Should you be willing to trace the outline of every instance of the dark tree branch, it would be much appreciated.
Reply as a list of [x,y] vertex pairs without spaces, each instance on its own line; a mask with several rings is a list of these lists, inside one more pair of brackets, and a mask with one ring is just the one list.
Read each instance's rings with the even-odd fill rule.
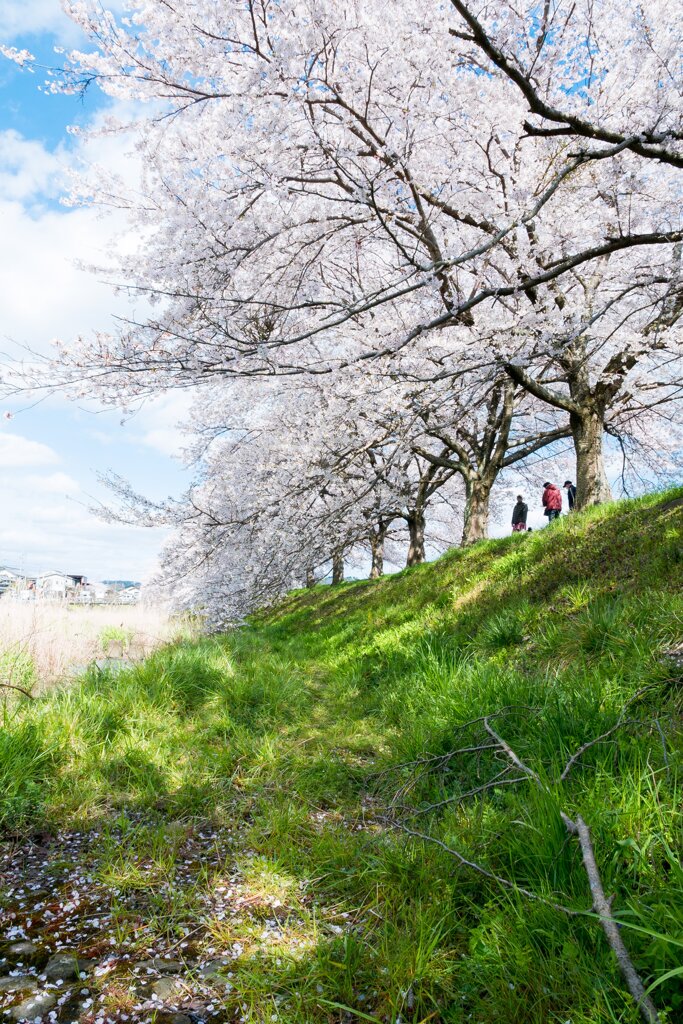
[[[477,17],[470,11],[469,6],[464,0],[450,0],[453,6],[466,23],[470,31],[468,37],[510,81],[514,83],[528,102],[531,111],[544,119],[562,125],[560,129],[542,129],[537,133],[531,125],[525,125],[529,134],[573,134],[611,144],[619,148],[627,148],[641,156],[679,167],[683,167],[683,156],[665,146],[668,141],[681,141],[678,133],[663,135],[647,132],[630,137],[618,132],[602,128],[598,125],[553,106],[543,99],[533,85],[529,74],[525,74],[495,44]],[[456,31],[452,30],[452,34],[463,36]]]

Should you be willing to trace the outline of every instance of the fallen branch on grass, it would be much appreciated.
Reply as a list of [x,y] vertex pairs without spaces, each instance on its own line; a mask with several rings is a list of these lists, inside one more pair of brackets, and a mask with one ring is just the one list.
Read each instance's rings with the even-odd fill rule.
[[542,903],[566,914],[572,916],[581,916],[591,912],[565,906],[524,888],[511,880],[492,872],[480,864],[467,858],[457,850],[435,837],[409,828],[400,821],[389,819],[383,819],[386,823],[410,836],[417,838],[437,846],[456,859],[462,865],[510,890],[525,896],[534,901]]
[[559,778],[563,782],[568,776],[574,765],[588,749],[605,741],[616,732],[619,728],[634,724],[643,724],[631,718],[630,720],[620,720],[611,728],[599,736],[583,744],[568,760]]
[[585,743],[569,758],[560,776],[560,781],[564,781],[567,777],[575,764],[580,758],[582,754],[592,747],[604,741],[614,734],[620,728],[631,725],[643,724],[635,719],[627,719],[624,717],[627,710],[631,705],[647,692],[653,689],[653,684],[650,684],[638,690],[625,704],[615,725],[599,736]]
[[[391,773],[397,772],[406,768],[434,764],[447,763],[459,754],[490,749],[493,745],[487,741],[481,745],[465,747],[442,754],[427,754],[422,757],[392,765],[378,772],[372,773],[367,777],[379,779]],[[455,728],[457,734],[489,719],[499,718],[516,711],[527,711],[538,715],[539,710],[528,705],[512,704],[504,707],[497,711],[467,722]]]
[[[561,810],[560,815],[569,833],[578,837],[581,849],[583,862],[593,900],[593,909],[598,914],[607,940],[617,960],[621,973],[647,1024],[659,1024],[660,1019],[653,1002],[646,994],[644,986],[631,960],[611,911],[611,902],[606,898],[593,848],[589,829],[582,817],[577,814],[575,822]],[[497,737],[502,749],[516,767],[526,772],[544,791],[548,790],[534,770],[524,764],[515,752],[501,737]],[[621,718],[613,728],[594,741],[583,745],[570,760],[560,777],[560,781],[564,780],[578,757],[588,748],[627,723]],[[496,736],[486,721],[485,726],[490,735]]]
[[[506,758],[510,766],[482,784],[459,794],[416,809],[401,808],[406,812],[403,820],[395,817],[387,820],[388,824],[410,836],[435,845],[456,859],[460,865],[528,898],[570,915],[596,914],[628,989],[635,1001],[646,1024],[661,1024],[658,1012],[633,964],[611,909],[611,900],[606,897],[594,851],[589,827],[580,815],[573,818],[561,810],[560,815],[568,834],[578,838],[584,867],[593,902],[591,911],[574,910],[522,887],[470,859],[435,836],[414,830],[404,823],[406,819],[455,804],[501,786],[533,781],[547,795],[566,780],[574,766],[586,751],[610,738],[622,727],[646,724],[637,720],[625,718],[626,709],[650,687],[646,687],[635,694],[624,707],[617,722],[605,732],[581,745],[570,757],[553,785],[544,782],[539,774],[522,760],[513,748],[491,724],[491,720],[504,717],[512,711],[512,706],[468,722],[459,731],[481,725],[488,738],[444,755],[426,757],[397,767],[421,767],[420,778],[435,768],[467,754],[491,751]],[[410,785],[405,782],[390,803],[394,810],[398,798],[406,793]],[[523,774],[509,778],[505,777],[512,767]]]
[[604,933],[618,963],[622,975],[645,1020],[650,1024],[659,1024],[660,1018],[654,1004],[646,992],[640,977],[636,971],[622,938],[618,925],[611,913],[611,901],[606,898],[594,852],[589,828],[579,814],[574,821],[564,814],[561,816],[569,833],[578,836],[582,854],[583,862],[593,899],[593,908],[600,918]]
[[475,746],[464,747],[444,755],[436,755],[406,763],[377,774],[373,777],[378,779],[390,772],[399,768],[412,767],[424,767],[422,771],[399,788],[392,799],[392,805],[414,788],[425,775],[432,772],[445,770],[450,762],[459,755],[470,753],[476,753],[492,749],[493,745],[487,741],[487,743]]
[[469,798],[487,790],[503,785],[510,785],[522,782],[528,781],[528,776],[524,775],[511,778],[504,777],[509,769],[506,768],[488,782],[456,796],[450,797],[414,810],[407,809],[406,817],[415,817],[441,808],[448,805],[458,804]]

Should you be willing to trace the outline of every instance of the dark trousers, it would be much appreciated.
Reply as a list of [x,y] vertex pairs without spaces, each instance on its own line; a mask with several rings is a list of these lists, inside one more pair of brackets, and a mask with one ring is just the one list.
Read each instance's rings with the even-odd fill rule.
[[559,510],[548,510],[546,513],[549,522],[559,518],[561,514]]

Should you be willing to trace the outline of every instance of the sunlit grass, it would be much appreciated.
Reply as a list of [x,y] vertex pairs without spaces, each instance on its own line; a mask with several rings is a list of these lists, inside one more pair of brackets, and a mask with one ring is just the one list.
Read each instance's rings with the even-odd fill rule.
[[[677,859],[681,840],[681,671],[665,653],[683,635],[683,508],[664,505],[681,491],[570,516],[551,531],[494,541],[380,581],[295,592],[276,609],[227,636],[176,643],[120,674],[93,672],[32,702],[8,703],[0,743],[0,815],[7,830],[99,825],[96,882],[121,901],[115,920],[123,943],[136,943],[136,924],[124,900],[133,897],[146,929],[179,944],[188,933],[202,956],[228,956],[223,1007],[243,1020],[315,1024],[367,1019],[388,1022],[630,1024],[640,1019],[593,918],[561,914],[549,902],[588,911],[591,901],[577,846],[567,835],[560,812],[583,815],[590,825],[603,878],[639,971],[647,984],[676,966],[683,930],[683,879]],[[445,802],[485,781],[490,755],[453,759],[441,771],[388,770],[402,762],[455,749],[466,722],[511,704],[520,708],[499,722],[506,739],[544,782],[545,790],[529,784],[499,786],[459,805]],[[391,829],[386,816],[400,805],[426,833],[540,896],[536,902],[460,866],[444,849]],[[220,830],[222,846],[210,861],[193,859],[192,836],[206,821]],[[656,989],[657,1004],[671,1024],[683,1006],[675,978]],[[629,701],[628,723],[584,753],[564,783],[559,778],[572,752],[617,724]]]

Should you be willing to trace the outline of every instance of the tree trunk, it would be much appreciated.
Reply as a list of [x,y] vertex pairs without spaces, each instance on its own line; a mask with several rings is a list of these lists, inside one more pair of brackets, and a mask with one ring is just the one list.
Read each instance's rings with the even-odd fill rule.
[[585,409],[581,414],[571,413],[570,422],[576,453],[577,474],[576,485],[577,489],[576,508],[582,508],[612,500],[611,490],[606,474],[604,461],[603,444],[604,425],[603,416],[592,409]]
[[406,566],[413,566],[425,562],[425,544],[424,540],[425,526],[425,518],[423,510],[413,510],[406,518],[409,531],[409,545]]
[[384,550],[384,542],[386,531],[381,525],[375,530],[373,530],[370,536],[370,541],[372,557],[372,564],[369,579],[376,579],[382,576],[383,572]]
[[333,554],[332,561],[332,585],[340,584],[344,579],[344,565],[343,554],[340,550]]
[[484,481],[477,479],[471,480],[465,479],[466,498],[464,524],[461,544],[464,547],[487,538],[488,532],[490,494],[492,485],[488,480]]

